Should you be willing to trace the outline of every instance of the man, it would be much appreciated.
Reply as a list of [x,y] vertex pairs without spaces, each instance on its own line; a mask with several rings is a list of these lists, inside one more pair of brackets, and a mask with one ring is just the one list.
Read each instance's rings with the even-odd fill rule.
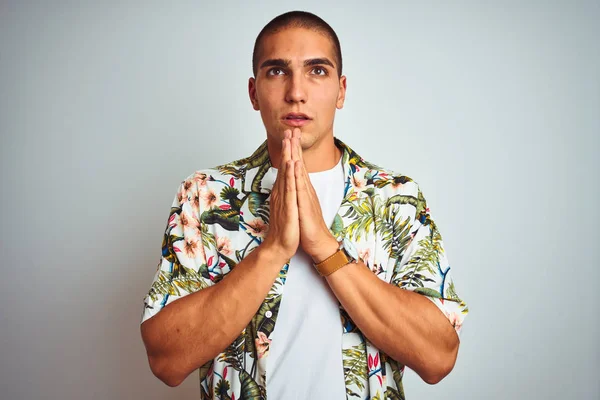
[[402,376],[406,365],[431,384],[437,383],[453,369],[458,350],[460,329],[468,308],[456,293],[441,238],[419,186],[411,179],[366,161],[332,133],[335,111],[343,107],[346,90],[339,40],[331,27],[316,15],[292,11],[274,18],[258,35],[253,54],[253,75],[249,81],[249,93],[254,109],[260,111],[268,138],[251,156],[210,169],[196,171],[181,183],[174,200],[164,237],[162,255],[152,286],[146,297],[141,329],[152,372],[169,386],[178,386],[192,371],[199,369],[202,398],[253,399],[283,399],[404,398]]

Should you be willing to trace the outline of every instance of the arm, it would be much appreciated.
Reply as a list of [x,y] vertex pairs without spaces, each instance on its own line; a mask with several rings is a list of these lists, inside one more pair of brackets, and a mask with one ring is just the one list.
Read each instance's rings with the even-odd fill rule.
[[[173,202],[163,245],[163,254],[152,289],[146,299],[141,334],[146,347],[151,370],[157,377],[170,386],[177,386],[192,372],[215,357],[234,341],[253,318],[272,286],[282,267],[295,253],[299,242],[299,238],[293,169],[285,166],[291,161],[289,141],[282,152],[280,168],[270,196],[270,223],[267,237],[216,284],[207,278],[206,251],[214,252],[209,260],[218,255],[214,243],[208,246],[204,245],[211,235],[205,235],[199,210],[192,200],[199,197],[199,186],[187,180],[182,183]],[[172,302],[163,308],[163,302],[170,297]],[[181,297],[180,288],[185,288],[186,293]]]
[[[378,278],[360,259],[359,262],[349,264],[326,277],[328,284],[348,314],[361,331],[372,343],[395,360],[412,369],[427,383],[436,384],[452,370],[457,356],[459,341],[458,336],[446,317],[429,299],[418,293],[396,287]],[[338,246],[335,240],[324,247],[323,254],[333,254]]]
[[230,272],[217,284],[188,295],[171,303],[154,316],[142,323],[141,332],[146,349],[150,366],[154,375],[170,386],[177,386],[191,373],[215,357],[234,341],[248,324],[264,299],[286,260],[262,244],[250,253]]
[[[391,255],[388,265],[389,282],[373,274],[363,262],[347,265],[327,277],[327,282],[350,317],[368,339],[395,360],[414,369],[426,383],[435,384],[445,377],[454,367],[459,345],[459,333],[468,309],[457,294],[439,230],[432,219],[421,191],[417,186],[415,197],[419,200],[409,233],[398,227],[391,229],[395,232],[392,240],[403,248]],[[331,236],[321,242],[321,249],[312,255],[316,263],[334,253],[338,245]],[[390,213],[392,219],[386,224],[403,225],[407,220],[400,220],[396,213]]]

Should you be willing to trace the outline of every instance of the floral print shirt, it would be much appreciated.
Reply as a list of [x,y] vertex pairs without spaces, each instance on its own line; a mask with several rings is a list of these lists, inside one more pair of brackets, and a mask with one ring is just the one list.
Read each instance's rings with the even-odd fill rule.
[[[145,297],[141,323],[155,315],[166,305],[186,295],[216,284],[247,255],[262,243],[269,228],[269,198],[275,177],[267,172],[271,166],[266,140],[248,157],[209,169],[196,171],[181,182],[173,202],[165,229],[160,260],[150,289]],[[458,334],[468,311],[467,305],[458,295],[451,274],[441,235],[434,221],[418,184],[409,177],[378,166],[365,160],[338,138],[334,137],[335,145],[341,149],[345,180],[344,198],[329,231],[338,239],[347,238],[355,245],[366,266],[379,278],[402,289],[416,292],[431,300],[448,319]],[[267,399],[266,366],[281,299],[285,291],[286,276],[289,264],[284,264],[256,314],[237,338],[215,358],[199,368],[201,399]],[[370,399],[404,399],[402,380],[405,367],[368,341],[340,304],[340,322],[343,328],[342,355],[347,398]]]

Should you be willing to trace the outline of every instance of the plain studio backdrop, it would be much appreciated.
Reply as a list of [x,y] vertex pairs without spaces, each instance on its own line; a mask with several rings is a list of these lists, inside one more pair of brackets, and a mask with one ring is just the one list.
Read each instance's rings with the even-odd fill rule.
[[57,2],[3,1],[0,6],[1,253],[0,304],[0,399],[199,399],[197,370],[175,389],[165,385],[151,374],[139,330],[143,303],[160,259],[163,233],[177,185],[192,172],[247,156],[267,137],[258,112],[253,111],[247,93],[253,43],[260,29],[277,14],[296,9],[314,12],[331,24],[340,37],[348,86],[346,106],[336,113],[334,133],[368,160],[410,176],[420,184],[443,237],[458,292],[470,306],[454,371],[437,385],[428,385],[410,370],[404,380],[407,399],[600,399],[600,339],[598,226],[600,105],[600,6],[598,2],[448,2],[344,3],[265,1],[251,5],[240,1],[217,5],[204,2]]

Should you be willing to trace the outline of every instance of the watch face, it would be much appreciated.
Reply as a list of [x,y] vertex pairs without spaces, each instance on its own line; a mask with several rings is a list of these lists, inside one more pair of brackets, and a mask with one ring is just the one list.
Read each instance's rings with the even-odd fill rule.
[[346,251],[354,260],[358,260],[359,258],[358,253],[353,243],[346,238],[344,238],[343,241],[343,246]]

